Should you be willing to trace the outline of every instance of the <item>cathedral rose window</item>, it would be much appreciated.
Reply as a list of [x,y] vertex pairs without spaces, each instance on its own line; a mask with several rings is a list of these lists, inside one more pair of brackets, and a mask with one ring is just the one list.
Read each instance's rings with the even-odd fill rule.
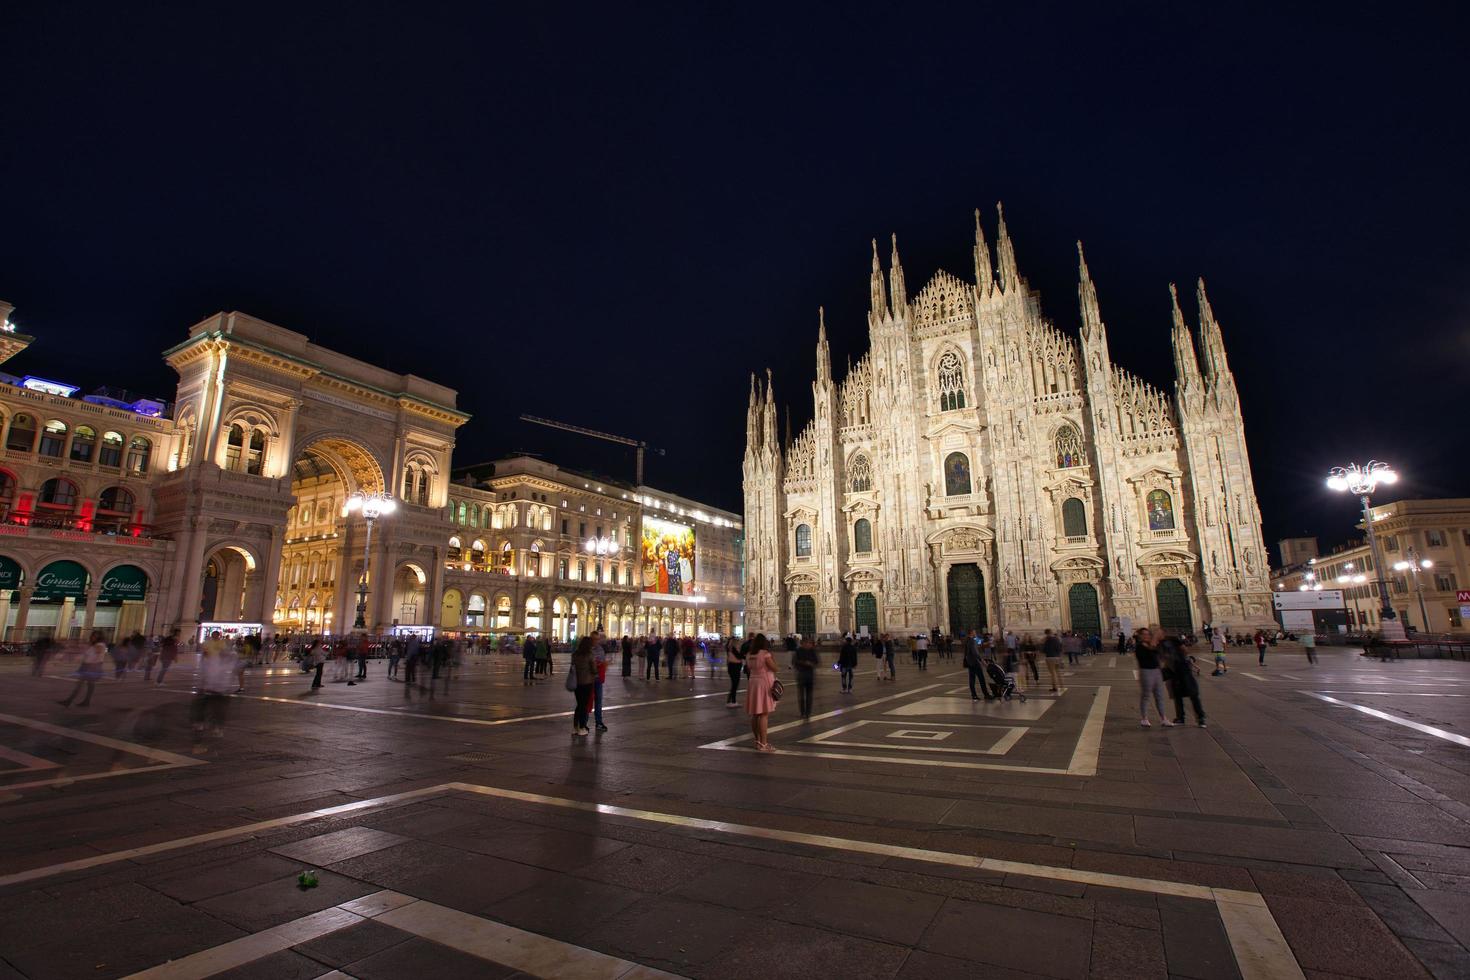
[[854,458],[851,465],[850,484],[851,492],[863,492],[870,491],[872,487],[871,465],[868,457],[864,454],[860,454]]

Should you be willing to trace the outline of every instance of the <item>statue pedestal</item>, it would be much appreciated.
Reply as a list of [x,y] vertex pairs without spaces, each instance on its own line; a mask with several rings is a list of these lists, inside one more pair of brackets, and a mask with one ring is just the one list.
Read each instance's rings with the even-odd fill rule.
[[1385,642],[1402,642],[1407,639],[1405,630],[1400,620],[1395,619],[1391,620],[1381,620],[1380,625],[1380,635]]

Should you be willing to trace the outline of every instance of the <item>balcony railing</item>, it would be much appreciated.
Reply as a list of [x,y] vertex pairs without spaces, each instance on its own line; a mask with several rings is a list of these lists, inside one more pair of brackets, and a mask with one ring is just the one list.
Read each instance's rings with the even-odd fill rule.
[[0,533],[10,533],[7,528],[23,528],[41,531],[65,532],[128,538],[154,538],[154,526],[125,520],[104,517],[87,519],[67,514],[48,514],[43,512],[17,513],[0,513]]

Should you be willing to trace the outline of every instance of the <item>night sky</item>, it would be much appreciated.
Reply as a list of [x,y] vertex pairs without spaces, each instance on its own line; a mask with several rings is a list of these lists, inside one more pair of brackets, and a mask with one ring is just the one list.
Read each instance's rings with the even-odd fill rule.
[[1470,495],[1464,391],[1470,334],[1470,137],[1467,133],[1466,19],[1449,5],[1331,5],[1318,17],[1274,8],[1235,22],[1176,6],[1078,11],[1036,3],[932,11],[909,4],[834,5],[816,13],[741,5],[603,5],[599,11],[548,4],[91,4],[15,2],[0,10],[0,293],[37,344],[5,369],[171,397],[175,377],[157,355],[213,311],[242,309],[368,361],[454,386],[474,419],[461,431],[454,459],[463,465],[525,448],[568,466],[632,479],[631,452],[515,422],[523,411],[646,439],[669,454],[649,459],[648,482],[738,511],[748,372],[769,366],[798,427],[809,417],[817,306],[825,304],[836,370],[865,349],[869,239],[896,232],[911,294],[939,268],[971,279],[971,211],[1004,202],[1021,269],[1063,330],[1077,332],[1075,239],[1083,240],[1117,362],[1172,392],[1168,282],[1189,296],[1203,274],[1238,378],[1267,540],[1306,531],[1333,542],[1348,535],[1353,505],[1322,487],[1330,464],[1377,456],[1401,467],[1405,496]]

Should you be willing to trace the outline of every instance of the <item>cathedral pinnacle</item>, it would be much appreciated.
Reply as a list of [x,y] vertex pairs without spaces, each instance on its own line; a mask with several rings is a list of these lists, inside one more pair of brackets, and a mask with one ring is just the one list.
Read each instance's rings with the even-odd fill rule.
[[1008,233],[1001,202],[996,205],[998,216],[997,246],[999,270],[999,285],[1006,293],[1019,284],[1019,277],[1013,245]]
[[872,267],[870,281],[870,316],[873,322],[881,321],[887,311],[887,305],[884,297],[885,287],[884,277],[881,267],[875,238],[871,240],[872,246]]
[[1176,369],[1176,385],[1182,397],[1198,387],[1200,379],[1193,340],[1179,304],[1176,286],[1171,282],[1169,289],[1171,298],[1173,326],[1172,339]]
[[977,286],[982,299],[990,297],[994,290],[994,273],[989,249],[985,240],[981,219],[980,208],[974,210],[975,226],[974,265]]
[[895,232],[891,237],[892,244],[889,280],[890,308],[894,316],[899,316],[907,304],[907,298],[903,272],[899,257]]
[[1077,246],[1079,261],[1079,283],[1078,290],[1082,321],[1082,334],[1085,339],[1091,339],[1103,326],[1099,308],[1095,286],[1091,278],[1083,250],[1082,244],[1079,239]]
[[1200,340],[1201,356],[1206,380],[1212,385],[1222,384],[1230,380],[1230,371],[1224,348],[1222,333],[1206,294],[1204,279],[1200,277],[1197,282],[1197,301],[1200,317]]
[[831,380],[830,352],[825,327],[824,307],[819,306],[819,330],[817,348],[817,378],[819,384],[828,384]]

